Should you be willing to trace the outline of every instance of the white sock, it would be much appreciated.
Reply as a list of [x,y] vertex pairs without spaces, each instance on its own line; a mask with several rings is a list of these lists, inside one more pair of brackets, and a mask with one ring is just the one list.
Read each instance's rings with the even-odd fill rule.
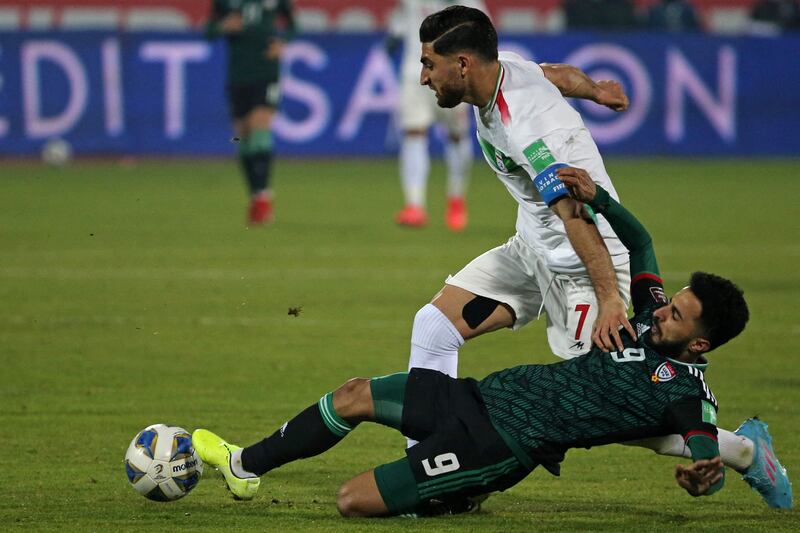
[[426,191],[428,175],[430,168],[430,157],[428,151],[428,141],[426,136],[405,136],[401,142],[400,157],[400,166],[401,182],[406,204],[420,207],[424,207],[426,202]]
[[465,197],[473,159],[472,150],[470,139],[466,137],[462,137],[458,142],[451,141],[446,144],[445,149],[445,159],[448,170],[447,193],[448,198],[459,197]]
[[[458,349],[466,342],[456,328],[450,321],[438,308],[431,304],[427,304],[418,311],[415,317],[411,338],[411,349],[409,363],[409,368],[425,368],[437,370],[453,377],[457,377]],[[411,447],[417,443],[413,439],[407,439],[407,446]]]
[[241,448],[231,452],[230,465],[232,473],[237,477],[243,479],[253,478],[257,478],[258,476],[244,469],[242,465],[241,457],[243,448],[242,450]]
[[450,321],[437,307],[431,304],[427,304],[418,311],[415,317],[411,338],[411,349],[409,363],[409,369],[416,367],[438,370],[452,377],[457,377],[458,351],[465,341],[454,325]]
[[722,428],[718,428],[718,439],[721,457],[724,464],[740,472],[747,470],[752,463],[754,452],[754,443],[749,439]]
[[[752,464],[753,454],[753,441],[724,429],[718,427],[718,441],[723,464],[740,472],[744,471]],[[631,441],[623,444],[648,448],[660,455],[691,458],[691,452],[681,436],[676,434],[660,437]]]

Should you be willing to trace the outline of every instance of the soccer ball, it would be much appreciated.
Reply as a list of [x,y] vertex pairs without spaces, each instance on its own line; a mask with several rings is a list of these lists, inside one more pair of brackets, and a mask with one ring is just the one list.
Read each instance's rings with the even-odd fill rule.
[[72,156],[72,147],[68,142],[62,139],[51,139],[44,144],[41,153],[42,160],[46,163],[53,166],[61,166],[67,164],[70,160]]
[[134,489],[147,498],[156,501],[172,501],[182,498],[196,486],[202,474],[203,464],[192,446],[191,435],[183,428],[161,424],[154,424],[140,431],[132,440],[125,455],[125,466],[128,478]]

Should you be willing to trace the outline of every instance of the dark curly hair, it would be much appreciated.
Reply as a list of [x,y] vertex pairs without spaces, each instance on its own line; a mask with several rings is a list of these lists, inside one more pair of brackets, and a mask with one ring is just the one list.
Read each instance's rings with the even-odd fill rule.
[[462,51],[471,51],[486,60],[498,60],[498,39],[496,31],[488,16],[480,10],[458,5],[446,8],[430,15],[421,23],[419,34],[421,43],[433,43],[433,51],[440,55],[446,55]]
[[702,272],[694,272],[691,277],[689,288],[700,301],[702,306],[700,321],[711,346],[710,350],[717,348],[738,335],[744,328],[749,318],[749,311],[741,289],[729,280],[716,275]]

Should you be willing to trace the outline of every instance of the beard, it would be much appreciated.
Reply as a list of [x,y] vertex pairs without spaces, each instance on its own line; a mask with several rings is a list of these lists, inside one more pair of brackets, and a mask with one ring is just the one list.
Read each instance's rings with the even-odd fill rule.
[[451,85],[442,85],[437,91],[437,103],[440,107],[449,109],[457,106],[462,102],[465,92],[464,87],[455,87]]
[[686,349],[688,345],[688,342],[682,341],[654,341],[651,334],[650,341],[651,347],[657,351],[661,355],[675,359],[679,357]]

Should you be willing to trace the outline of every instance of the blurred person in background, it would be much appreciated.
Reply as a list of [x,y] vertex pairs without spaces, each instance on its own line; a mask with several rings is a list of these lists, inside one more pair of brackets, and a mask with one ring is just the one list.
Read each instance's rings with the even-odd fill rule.
[[247,221],[249,225],[258,225],[272,221],[273,215],[271,173],[273,154],[272,122],[280,97],[280,60],[283,44],[294,35],[295,27],[291,0],[213,0],[210,17],[205,26],[205,36],[210,39],[225,37],[228,46],[227,92],[229,107],[238,144],[240,162],[248,184],[250,199]]
[[777,35],[785,31],[800,30],[800,6],[796,0],[761,0],[754,5],[750,15],[751,19],[749,26],[750,33],[758,35]]
[[419,83],[419,65],[420,47],[418,30],[425,17],[452,4],[460,3],[486,11],[483,2],[466,0],[459,2],[440,0],[401,0],[398,4],[399,16],[394,18],[390,26],[387,47],[391,52],[402,43],[403,53],[400,70],[401,88],[397,111],[397,115],[402,131],[399,159],[401,185],[404,197],[404,208],[395,215],[395,222],[402,226],[421,227],[427,224],[426,200],[427,184],[430,168],[430,158],[428,142],[428,131],[436,124],[443,126],[447,134],[444,149],[444,157],[447,169],[447,209],[445,217],[446,226],[453,231],[462,231],[467,223],[466,191],[473,158],[469,105],[463,104],[449,110],[439,107],[432,92]]
[[622,30],[636,28],[637,22],[633,2],[629,0],[565,0],[564,7],[567,29],[576,29]]
[[673,32],[694,31],[698,31],[702,29],[696,12],[692,4],[687,0],[661,0],[661,2],[651,6],[646,15],[646,25],[649,29]]

